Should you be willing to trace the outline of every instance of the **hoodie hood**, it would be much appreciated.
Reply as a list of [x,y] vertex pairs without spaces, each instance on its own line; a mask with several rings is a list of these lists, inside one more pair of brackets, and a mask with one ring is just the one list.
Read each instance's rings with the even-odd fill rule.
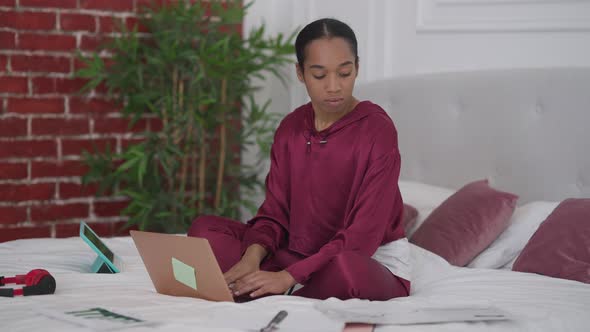
[[385,113],[379,106],[369,101],[360,101],[353,109],[324,130],[318,132],[315,127],[315,113],[311,102],[305,105],[304,116],[305,128],[304,133],[309,149],[313,143],[326,144],[329,138],[348,126],[362,120],[368,116],[375,113]]
[[305,125],[307,130],[322,137],[326,138],[334,134],[349,125],[363,119],[372,113],[383,112],[378,106],[368,101],[360,101],[354,108],[327,128],[319,132],[316,131],[315,126],[315,113],[311,101],[306,105],[305,114]]

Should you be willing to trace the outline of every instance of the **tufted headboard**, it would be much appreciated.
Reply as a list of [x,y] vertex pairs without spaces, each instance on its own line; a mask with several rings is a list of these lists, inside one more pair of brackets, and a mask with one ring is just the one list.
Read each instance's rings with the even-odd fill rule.
[[590,68],[544,68],[462,72],[419,75],[357,85],[355,94],[360,100],[368,99],[379,104],[389,113],[397,127],[402,158],[402,179],[418,181],[457,189],[471,180],[487,178],[494,187],[518,194],[520,204],[535,200],[561,200],[567,197],[590,197]]

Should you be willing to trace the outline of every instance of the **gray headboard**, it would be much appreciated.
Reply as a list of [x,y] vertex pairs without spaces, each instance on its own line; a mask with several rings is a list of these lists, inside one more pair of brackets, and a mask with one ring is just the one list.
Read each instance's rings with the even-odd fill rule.
[[397,127],[402,158],[402,179],[456,188],[473,180],[487,178],[494,187],[516,193],[521,197],[519,203],[535,200],[561,200],[567,197],[590,197],[590,68],[545,68],[462,72],[419,75],[357,85],[355,94],[360,100],[368,99],[379,104],[389,113]]

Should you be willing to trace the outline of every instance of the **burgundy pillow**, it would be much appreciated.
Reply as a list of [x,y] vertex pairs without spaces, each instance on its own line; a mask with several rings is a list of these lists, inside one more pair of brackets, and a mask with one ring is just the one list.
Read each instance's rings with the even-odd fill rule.
[[514,271],[531,272],[553,277],[575,280],[590,284],[590,198],[585,199],[569,199],[562,201],[540,226],[525,246],[512,267]]
[[403,209],[402,224],[404,228],[406,234],[409,229],[414,225],[417,219],[418,214],[418,210],[412,206],[408,204],[404,203],[403,205]]
[[411,238],[411,242],[444,258],[450,263],[457,266],[464,266],[494,241],[508,226],[519,196],[510,193],[499,191],[490,187],[487,180],[481,180],[467,184],[452,195],[433,211]]

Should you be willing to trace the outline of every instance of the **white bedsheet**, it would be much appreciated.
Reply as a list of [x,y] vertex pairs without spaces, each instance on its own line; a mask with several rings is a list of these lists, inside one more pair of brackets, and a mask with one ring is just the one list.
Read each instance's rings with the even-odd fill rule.
[[[31,239],[14,241],[0,244],[0,275],[10,276],[25,273],[34,268],[46,268],[57,280],[57,289],[55,295],[9,298],[0,298],[0,331],[78,331],[86,329],[37,314],[39,308],[65,311],[101,307],[115,312],[158,323],[157,327],[135,327],[131,331],[241,331],[256,330],[263,326],[280,310],[286,310],[290,313],[281,325],[281,331],[340,331],[344,324],[329,318],[316,309],[320,301],[290,296],[273,296],[242,304],[209,302],[197,299],[157,295],[130,237],[104,240],[110,247],[125,260],[126,268],[123,273],[110,275],[87,273],[95,256],[80,238],[58,239]],[[590,331],[590,285],[577,282],[503,270],[489,270],[451,267],[440,257],[412,245],[413,271],[412,296],[387,302],[373,302],[357,300],[342,301],[331,299],[326,303],[353,310],[389,311],[405,303],[416,306],[446,306],[488,304],[505,310],[515,317],[513,321],[494,322],[427,324],[406,326],[380,325],[376,331]]]

